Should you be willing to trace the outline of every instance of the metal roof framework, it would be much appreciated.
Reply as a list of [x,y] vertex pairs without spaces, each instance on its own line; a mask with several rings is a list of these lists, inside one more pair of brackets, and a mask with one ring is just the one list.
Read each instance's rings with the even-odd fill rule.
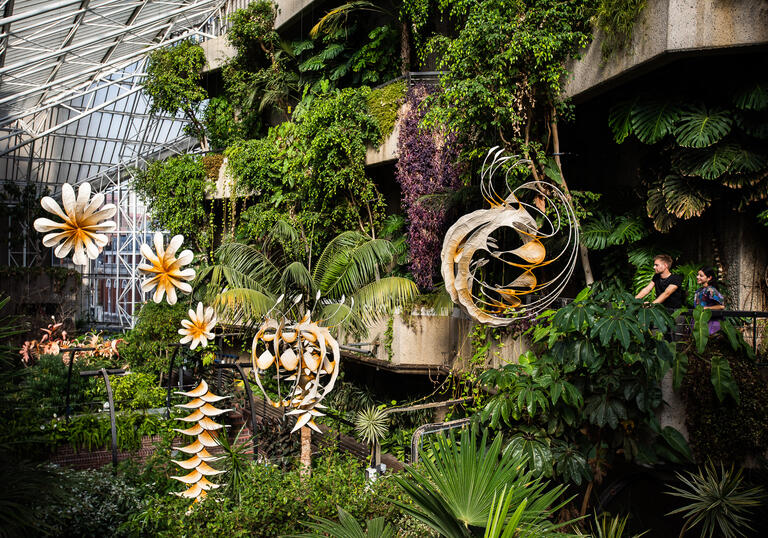
[[[129,187],[130,167],[143,168],[149,160],[196,150],[196,141],[184,133],[184,118],[150,114],[151,101],[141,92],[149,52],[188,39],[200,41],[215,37],[225,28],[224,13],[231,1],[221,0],[0,0],[0,181],[35,186],[40,193],[46,190],[54,195],[63,183],[77,184],[88,180],[96,191],[108,191],[108,199],[118,206],[118,229],[98,260],[86,271],[83,304],[96,321],[132,327],[135,308],[143,300],[136,268],[139,262],[138,250],[149,234],[147,211]],[[41,248],[30,241],[11,241],[11,236],[30,236],[24,224],[7,222],[8,250],[4,257],[10,265],[33,265],[42,263]]]

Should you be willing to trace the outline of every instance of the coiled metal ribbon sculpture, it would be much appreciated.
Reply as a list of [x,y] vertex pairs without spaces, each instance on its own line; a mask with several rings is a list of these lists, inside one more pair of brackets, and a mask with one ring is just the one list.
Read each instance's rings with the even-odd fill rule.
[[[578,223],[573,208],[564,194],[554,184],[538,181],[529,181],[513,189],[509,186],[509,173],[517,166],[531,162],[514,156],[503,156],[504,151],[494,147],[489,151],[483,164],[481,175],[481,193],[492,208],[478,210],[463,216],[447,231],[443,244],[441,272],[449,295],[472,318],[482,323],[496,327],[510,325],[515,319],[534,316],[558,297],[574,271],[579,243]],[[488,282],[482,276],[482,268],[493,260],[500,261],[504,270],[505,282],[497,283]],[[516,245],[499,245],[492,234],[504,228],[514,229],[519,240]],[[506,170],[503,175],[505,188],[503,197],[494,187],[494,177],[503,165]],[[537,274],[537,269],[552,265],[553,274],[542,281]],[[554,254],[548,253],[544,242],[550,245],[560,239],[565,245]],[[538,200],[535,205],[521,200],[526,191],[533,191]],[[512,269],[513,276],[507,280],[506,271]]]

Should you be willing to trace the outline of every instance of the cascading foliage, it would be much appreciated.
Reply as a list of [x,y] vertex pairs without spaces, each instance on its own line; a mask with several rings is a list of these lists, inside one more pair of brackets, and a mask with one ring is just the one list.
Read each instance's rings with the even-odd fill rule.
[[419,125],[427,111],[421,104],[434,90],[424,85],[416,85],[409,90],[406,99],[406,110],[403,115],[398,143],[399,159],[396,169],[396,177],[402,189],[402,202],[409,222],[408,231],[412,273],[417,284],[424,289],[432,289],[438,271],[443,235],[447,226],[445,208],[425,201],[422,197],[456,189],[460,186],[459,169],[455,163],[459,152],[454,135],[425,130]]

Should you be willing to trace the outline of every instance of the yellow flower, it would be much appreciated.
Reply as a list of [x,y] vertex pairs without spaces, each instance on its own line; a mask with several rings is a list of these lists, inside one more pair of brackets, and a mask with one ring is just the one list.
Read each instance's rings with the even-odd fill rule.
[[204,305],[200,301],[197,306],[197,311],[190,309],[188,313],[190,319],[185,319],[181,321],[183,328],[178,330],[178,333],[184,336],[180,341],[181,345],[191,342],[190,349],[194,350],[199,343],[202,347],[206,347],[209,340],[214,338],[213,329],[216,325],[217,321],[213,308],[209,306],[204,310]]
[[47,196],[42,198],[41,205],[47,211],[60,217],[65,222],[57,222],[44,217],[35,220],[34,227],[38,232],[47,233],[43,240],[44,246],[51,247],[58,244],[54,251],[54,255],[59,258],[65,258],[74,249],[73,262],[77,265],[87,265],[89,259],[96,259],[108,241],[106,233],[114,230],[117,224],[113,221],[104,221],[115,215],[117,210],[114,204],[104,205],[105,195],[97,192],[90,200],[91,188],[90,183],[84,183],[79,187],[77,197],[71,184],[62,184],[62,200],[63,210],[53,198]]
[[187,282],[195,277],[195,271],[190,268],[182,270],[181,267],[192,262],[194,256],[191,250],[184,250],[177,258],[176,253],[183,242],[183,235],[175,235],[170,241],[167,249],[163,249],[163,235],[157,231],[154,236],[155,253],[148,244],[142,244],[141,253],[150,263],[150,265],[144,264],[138,266],[139,271],[151,277],[142,282],[141,287],[143,292],[148,292],[157,287],[153,296],[153,301],[159,304],[167,293],[167,301],[171,306],[177,302],[176,287],[186,293],[191,293],[193,287]]

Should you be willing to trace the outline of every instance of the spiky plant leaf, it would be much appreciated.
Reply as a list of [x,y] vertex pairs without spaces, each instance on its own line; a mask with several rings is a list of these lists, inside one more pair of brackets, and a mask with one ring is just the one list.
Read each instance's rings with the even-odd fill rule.
[[701,536],[722,536],[726,538],[745,536],[745,532],[753,529],[750,520],[751,513],[762,504],[765,498],[763,488],[757,487],[748,489],[743,485],[742,470],[736,471],[732,465],[729,470],[721,463],[718,470],[712,462],[708,461],[704,468],[699,468],[698,472],[677,473],[676,477],[682,486],[671,486],[666,493],[684,500],[687,504],[671,512],[667,515],[680,514],[685,518],[687,528],[701,527]]
[[666,177],[663,183],[663,194],[665,201],[665,206],[669,213],[679,218],[687,219],[701,215],[706,208],[710,205],[711,199],[707,193],[702,189],[703,185],[699,182],[686,178],[671,175]]
[[736,107],[743,110],[764,110],[768,109],[768,81],[762,81],[753,83],[739,92],[734,96],[733,101]]
[[304,264],[299,261],[294,261],[284,268],[281,277],[281,283],[284,289],[300,289],[309,296],[313,296],[316,290],[314,282],[310,273]]
[[387,433],[388,429],[388,425],[387,414],[385,410],[375,406],[371,406],[358,412],[355,418],[355,431],[365,442],[370,444],[379,443]]
[[639,98],[636,98],[632,100],[622,101],[612,106],[609,112],[608,122],[616,142],[620,144],[632,133],[632,117],[634,108]]
[[395,536],[393,528],[381,517],[372,519],[367,521],[365,529],[347,512],[338,506],[339,521],[337,522],[322,517],[312,516],[315,522],[304,522],[303,524],[314,531],[300,534],[289,535],[285,538],[322,538],[328,536],[336,538],[392,538]]
[[719,141],[731,131],[733,120],[731,113],[727,110],[716,108],[708,108],[703,105],[696,105],[685,109],[681,113],[674,132],[677,142],[684,147],[700,148],[709,146]]
[[379,271],[392,261],[394,253],[390,242],[383,239],[371,239],[352,231],[352,235],[347,237],[349,242],[344,241],[340,244],[333,245],[333,251],[337,254],[332,257],[325,257],[331,244],[325,249],[313,272],[313,278],[324,295],[333,298],[343,295],[350,295],[376,278]]
[[398,307],[402,307],[410,303],[418,294],[418,288],[414,282],[406,278],[393,276],[379,279],[359,289],[353,296],[355,303],[355,310],[364,322],[377,320],[383,315],[391,313]]
[[682,111],[676,104],[669,100],[655,99],[638,103],[633,107],[630,120],[632,130],[640,141],[647,144],[654,144],[673,132],[676,121],[680,118]]

